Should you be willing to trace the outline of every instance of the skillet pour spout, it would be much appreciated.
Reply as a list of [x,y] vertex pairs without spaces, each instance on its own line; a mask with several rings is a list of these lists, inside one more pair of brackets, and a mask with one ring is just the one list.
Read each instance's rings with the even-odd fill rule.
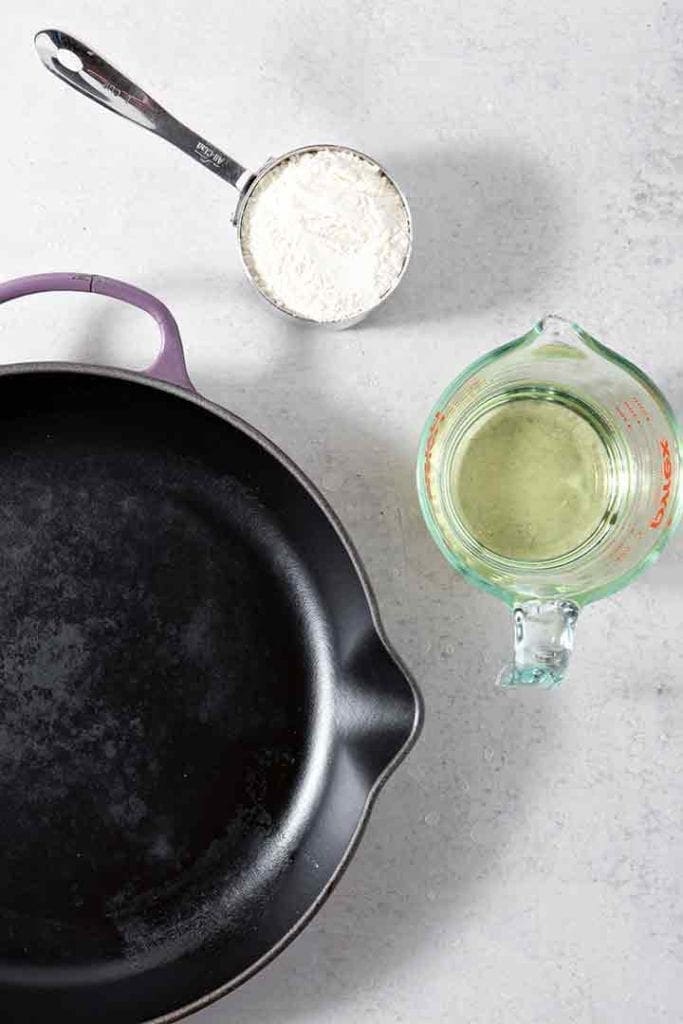
[[351,659],[344,676],[343,692],[345,699],[340,715],[340,721],[347,744],[363,774],[367,787],[371,790],[394,765],[395,761],[411,743],[421,724],[422,712],[421,704],[415,700],[416,692],[397,656],[377,632],[373,630],[366,635]]

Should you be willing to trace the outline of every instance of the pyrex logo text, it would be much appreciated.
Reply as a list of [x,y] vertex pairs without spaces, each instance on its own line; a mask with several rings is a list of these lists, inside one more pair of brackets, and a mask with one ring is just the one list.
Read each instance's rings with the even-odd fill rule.
[[665,438],[660,441],[660,446],[662,458],[662,470],[663,482],[661,495],[657,512],[650,522],[650,528],[658,528],[664,519],[671,492],[672,472],[672,463],[669,443]]

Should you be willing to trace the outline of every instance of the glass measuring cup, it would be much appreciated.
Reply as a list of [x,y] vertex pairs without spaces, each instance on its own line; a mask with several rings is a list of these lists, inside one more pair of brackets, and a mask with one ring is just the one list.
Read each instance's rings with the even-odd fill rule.
[[[674,414],[662,393],[640,369],[594,339],[580,327],[556,316],[547,316],[522,337],[492,351],[468,367],[441,395],[423,431],[418,457],[417,480],[421,509],[431,534],[446,558],[470,581],[505,601],[513,609],[514,661],[499,677],[500,685],[537,685],[550,688],[561,681],[567,668],[580,608],[629,584],[657,557],[680,520],[680,440]],[[483,546],[467,525],[454,497],[453,472],[464,442],[475,424],[508,402],[538,400],[562,404],[590,425],[604,447],[603,456],[609,470],[604,512],[590,535],[572,549],[537,560],[505,557]]]
[[[239,196],[233,220],[237,233],[242,265],[247,277],[262,298],[281,315],[289,319],[334,329],[345,329],[361,321],[392,295],[406,271],[412,248],[412,221],[407,201],[401,190],[382,165],[367,155],[350,147],[327,144],[310,145],[294,149],[276,158],[271,158],[256,172],[252,172],[172,116],[143,90],[83,43],[61,30],[48,29],[38,32],[35,39],[37,53],[45,67],[59,78],[84,95],[129,121],[154,133],[172,144],[237,189]],[[274,170],[293,158],[321,150],[333,150],[351,154],[367,162],[380,173],[394,192],[405,214],[405,252],[399,271],[377,302],[348,317],[334,320],[316,320],[302,315],[275,301],[264,289],[250,266],[245,245],[245,214],[251,200],[263,182]]]

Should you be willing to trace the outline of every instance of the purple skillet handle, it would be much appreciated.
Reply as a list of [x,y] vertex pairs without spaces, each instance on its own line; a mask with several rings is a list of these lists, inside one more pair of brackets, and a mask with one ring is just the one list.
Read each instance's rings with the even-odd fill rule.
[[194,391],[186,369],[183,349],[177,324],[169,309],[159,300],[150,294],[134,286],[109,278],[92,275],[72,273],[49,273],[14,279],[0,284],[0,304],[19,297],[48,291],[67,291],[90,292],[118,299],[143,310],[152,316],[159,326],[161,337],[160,351],[152,364],[142,372],[145,376],[174,384],[184,389]]

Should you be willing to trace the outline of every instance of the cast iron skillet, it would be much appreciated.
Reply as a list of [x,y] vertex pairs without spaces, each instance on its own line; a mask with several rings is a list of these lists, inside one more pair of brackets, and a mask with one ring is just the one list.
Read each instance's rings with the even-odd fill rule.
[[120,282],[84,275],[50,274],[0,285],[0,302],[39,291],[74,290],[114,296],[148,311],[160,323],[161,354],[146,373],[72,364],[38,363],[0,368],[0,1017],[5,1024],[122,1024],[175,1020],[233,989],[282,949],[320,906],[350,858],[378,789],[415,740],[422,715],[418,693],[386,643],[358,558],[326,503],[288,459],[253,428],[195,393],[187,375],[177,327],[169,311],[154,297]]

